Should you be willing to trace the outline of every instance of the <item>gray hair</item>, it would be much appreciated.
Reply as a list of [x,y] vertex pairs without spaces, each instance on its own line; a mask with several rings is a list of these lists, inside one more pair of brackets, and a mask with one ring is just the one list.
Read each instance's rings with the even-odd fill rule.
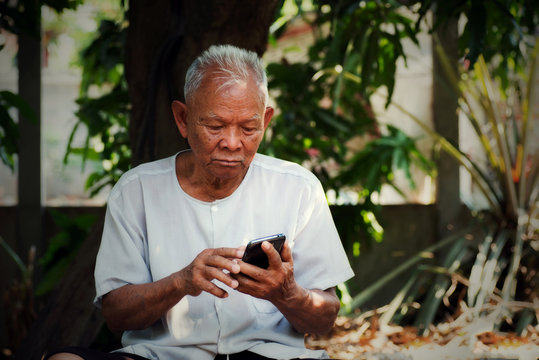
[[194,60],[187,70],[184,88],[184,94],[186,101],[193,96],[200,86],[209,69],[212,69],[212,73],[218,77],[215,78],[223,81],[218,90],[229,86],[240,81],[245,81],[249,79],[254,75],[254,79],[258,86],[263,86],[260,96],[262,101],[265,103],[267,99],[267,76],[261,61],[256,53],[230,45],[213,45]]

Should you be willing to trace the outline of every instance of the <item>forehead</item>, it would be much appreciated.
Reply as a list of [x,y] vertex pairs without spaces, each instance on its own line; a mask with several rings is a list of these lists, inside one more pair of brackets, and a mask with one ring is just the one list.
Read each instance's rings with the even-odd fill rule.
[[224,97],[231,101],[236,98],[251,99],[260,103],[264,107],[266,100],[266,91],[263,85],[258,83],[252,71],[248,70],[249,76],[235,76],[230,70],[214,69],[208,69],[198,88],[193,94],[191,99],[185,99],[189,103],[191,101],[200,104],[200,102],[214,101]]

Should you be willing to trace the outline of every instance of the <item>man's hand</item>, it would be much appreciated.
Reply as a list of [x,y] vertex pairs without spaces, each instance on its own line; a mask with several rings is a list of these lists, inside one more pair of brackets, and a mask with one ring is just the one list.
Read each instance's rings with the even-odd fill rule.
[[119,331],[137,329],[143,329],[149,327],[186,295],[198,296],[203,290],[216,296],[223,298],[228,296],[227,292],[211,282],[214,278],[235,289],[238,285],[238,281],[232,278],[230,274],[237,274],[241,270],[237,262],[244,252],[242,248],[205,249],[186,267],[164,278],[154,282],[145,284],[129,284],[114,290],[103,296],[102,306],[103,314],[110,329],[114,331]]
[[264,269],[254,265],[242,262],[240,264],[241,273],[233,277],[238,280],[238,285],[237,290],[255,297],[265,299],[275,303],[280,301],[284,301],[295,292],[295,285],[293,261],[290,248],[286,241],[283,247],[280,255],[269,242],[264,241],[261,245],[262,249],[268,257],[269,267]]
[[240,259],[243,252],[241,249],[223,248],[205,249],[195,258],[191,264],[177,273],[180,286],[185,289],[186,294],[194,296],[198,296],[203,290],[220,298],[228,297],[228,293],[224,290],[220,288],[211,281],[214,279],[218,280],[232,288],[237,288],[240,283],[229,274],[238,274],[240,271],[240,266],[235,259]]
[[286,241],[280,255],[268,242],[264,242],[261,247],[268,257],[269,265],[268,269],[263,269],[254,265],[240,262],[241,273],[232,276],[238,280],[237,290],[255,297],[268,300],[276,306],[298,332],[303,333],[313,333],[322,334],[327,332],[332,328],[340,307],[340,302],[335,292],[335,288],[323,290],[315,289],[310,290],[302,287],[295,282],[293,261],[291,249]]

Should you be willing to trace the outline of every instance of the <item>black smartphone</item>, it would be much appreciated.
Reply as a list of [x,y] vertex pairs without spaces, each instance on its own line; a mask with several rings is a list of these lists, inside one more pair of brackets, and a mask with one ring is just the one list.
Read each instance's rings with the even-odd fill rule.
[[266,253],[262,250],[261,246],[262,242],[267,241],[273,245],[276,250],[280,253],[286,238],[285,234],[276,234],[274,235],[268,236],[252,240],[248,243],[246,247],[245,252],[242,258],[242,261],[267,269],[269,265],[268,259]]

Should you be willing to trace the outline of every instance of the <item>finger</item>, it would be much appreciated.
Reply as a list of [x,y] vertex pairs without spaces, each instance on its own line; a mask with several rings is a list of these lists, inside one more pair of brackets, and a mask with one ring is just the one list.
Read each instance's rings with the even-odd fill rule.
[[238,281],[239,284],[236,290],[246,294],[259,297],[258,293],[261,293],[260,286],[261,285],[259,281],[255,280],[249,276],[239,273],[241,274],[233,274],[234,278]]
[[249,281],[253,281],[252,278],[242,273],[238,273],[240,274],[235,274],[231,275],[239,284],[238,289],[243,284],[248,282]]
[[237,248],[238,252],[238,254],[242,254],[238,257],[241,258],[242,258],[244,254],[246,247],[247,246],[243,245]]
[[[209,267],[206,268],[206,273],[205,278],[210,282],[214,279],[215,279],[234,289],[238,287],[239,284],[238,281],[228,274],[217,268]],[[235,265],[239,268],[238,264]]]
[[220,298],[224,298],[228,297],[228,292],[227,292],[213,283],[208,281],[206,285],[202,287],[202,290],[215,296]]
[[238,278],[238,276],[242,275],[242,274],[251,279],[255,279],[255,280],[259,281],[265,277],[267,276],[267,270],[262,268],[258,266],[243,262],[244,261],[239,261],[239,264],[241,269],[240,273],[234,274],[234,277]]
[[[180,276],[184,278],[185,289],[187,293],[192,296],[198,296],[202,291],[207,292],[221,298],[228,296],[225,290],[221,289],[212,282],[213,278],[212,271],[223,272],[217,270],[217,269],[205,266],[201,268],[197,266],[191,266],[180,273]],[[221,276],[217,273],[214,273],[218,276]]]
[[262,246],[262,250],[266,253],[267,257],[268,257],[269,267],[280,267],[282,262],[281,257],[279,253],[269,242],[265,241],[264,241],[261,246]]
[[[237,260],[238,249],[220,248],[216,249],[211,249],[208,254],[204,257],[204,265],[211,266],[223,270],[223,269],[228,271],[232,273],[238,273],[240,270]],[[234,256],[226,256],[231,254]],[[232,249],[234,251],[228,251]]]
[[231,259],[238,258],[238,259],[242,257],[244,250],[244,246],[237,248],[224,248],[226,247],[211,249],[213,254],[216,255]]

